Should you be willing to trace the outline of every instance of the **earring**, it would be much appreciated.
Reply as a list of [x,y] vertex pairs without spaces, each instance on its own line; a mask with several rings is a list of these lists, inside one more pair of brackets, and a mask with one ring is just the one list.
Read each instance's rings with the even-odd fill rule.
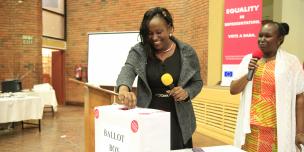
[[172,37],[172,33],[171,34],[170,32],[169,37]]

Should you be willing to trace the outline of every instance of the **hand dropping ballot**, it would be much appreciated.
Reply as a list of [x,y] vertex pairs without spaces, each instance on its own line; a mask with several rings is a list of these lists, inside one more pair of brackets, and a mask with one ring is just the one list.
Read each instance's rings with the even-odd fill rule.
[[95,151],[98,152],[170,152],[170,113],[164,111],[152,109],[142,108],[138,108],[126,110],[126,108],[122,105],[109,105],[103,106],[95,107]]

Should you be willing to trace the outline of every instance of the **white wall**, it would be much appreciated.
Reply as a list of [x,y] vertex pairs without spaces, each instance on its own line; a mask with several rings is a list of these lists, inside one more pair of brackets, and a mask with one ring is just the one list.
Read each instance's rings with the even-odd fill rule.
[[275,21],[284,22],[288,23],[290,27],[290,32],[285,38],[285,40],[281,48],[295,55],[299,58],[301,62],[304,62],[304,45],[302,44],[304,41],[302,40],[304,35],[303,24],[304,26],[304,0],[275,0],[274,3],[274,13],[273,13]]
[[263,10],[262,16],[263,14],[262,19],[263,20],[269,20],[273,19],[273,0],[263,0],[263,8],[262,12]]

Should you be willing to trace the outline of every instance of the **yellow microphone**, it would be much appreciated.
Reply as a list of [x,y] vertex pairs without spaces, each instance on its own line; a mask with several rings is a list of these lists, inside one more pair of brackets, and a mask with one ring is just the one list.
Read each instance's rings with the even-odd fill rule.
[[170,91],[171,90],[174,88],[173,79],[171,75],[172,74],[166,73],[161,76],[161,81],[165,86],[169,87]]

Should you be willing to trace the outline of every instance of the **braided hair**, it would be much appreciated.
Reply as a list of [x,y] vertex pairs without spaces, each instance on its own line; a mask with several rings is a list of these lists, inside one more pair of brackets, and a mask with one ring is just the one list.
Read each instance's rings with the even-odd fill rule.
[[169,11],[165,8],[159,7],[154,7],[156,8],[152,8],[145,12],[143,19],[141,23],[140,30],[139,29],[140,33],[139,32],[141,40],[141,41],[144,45],[148,43],[148,40],[149,30],[148,26],[153,17],[157,16],[163,18],[166,22],[167,24],[173,28],[174,28],[173,21],[172,17]]
[[149,27],[148,27],[151,20],[156,16],[162,18],[166,22],[168,26],[171,26],[171,28],[174,28],[173,21],[173,19],[169,11],[165,8],[159,7],[154,7],[156,8],[152,8],[146,11],[143,17],[139,31],[140,31],[139,35],[140,35],[141,42],[144,47],[144,49],[147,53],[148,57],[148,59],[152,59],[155,58],[154,53],[150,44],[149,43]]
[[273,21],[268,21],[263,25],[267,24],[271,24],[276,26],[277,28],[278,33],[278,37],[282,37],[282,43],[281,41],[280,46],[284,41],[284,37],[289,34],[289,26],[288,24],[283,22],[281,23]]

